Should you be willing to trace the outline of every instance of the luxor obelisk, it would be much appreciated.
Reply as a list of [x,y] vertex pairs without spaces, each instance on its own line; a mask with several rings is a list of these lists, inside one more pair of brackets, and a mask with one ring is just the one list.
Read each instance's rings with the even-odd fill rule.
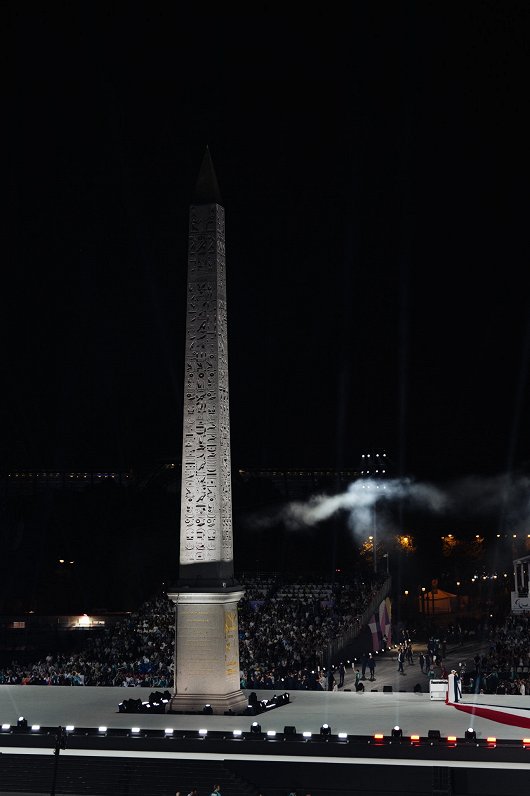
[[210,704],[214,713],[243,712],[248,702],[240,687],[238,620],[237,605],[244,593],[234,579],[231,480],[225,250],[225,214],[210,154],[206,148],[195,189],[189,217],[188,266],[183,421],[179,584],[167,594],[176,606],[175,692],[170,704],[171,711],[200,712],[206,704]]

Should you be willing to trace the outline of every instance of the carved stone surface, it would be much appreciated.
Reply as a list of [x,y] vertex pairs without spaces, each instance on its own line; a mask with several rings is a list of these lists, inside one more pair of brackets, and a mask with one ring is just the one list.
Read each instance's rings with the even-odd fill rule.
[[189,236],[183,435],[180,552],[181,577],[186,579],[186,566],[219,563],[218,574],[229,577],[233,572],[233,551],[228,372],[224,209],[219,204],[191,205]]
[[[188,593],[170,592],[169,596],[176,605],[176,627],[177,649],[175,678],[176,694],[180,699],[172,700],[172,710],[178,710],[177,705],[194,705],[197,701],[199,710],[208,702],[213,706],[215,700],[226,709],[226,700],[239,707],[246,707],[247,701],[240,689],[239,654],[237,604],[243,595],[243,591],[228,590],[224,593],[198,592]],[[194,697],[190,702],[186,697]]]

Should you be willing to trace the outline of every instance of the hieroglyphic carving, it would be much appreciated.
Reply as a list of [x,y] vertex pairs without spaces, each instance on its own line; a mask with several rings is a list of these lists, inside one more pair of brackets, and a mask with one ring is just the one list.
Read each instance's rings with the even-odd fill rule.
[[224,210],[219,204],[191,206],[189,233],[184,406],[182,461],[180,564],[203,562],[231,561],[233,556],[228,371]]

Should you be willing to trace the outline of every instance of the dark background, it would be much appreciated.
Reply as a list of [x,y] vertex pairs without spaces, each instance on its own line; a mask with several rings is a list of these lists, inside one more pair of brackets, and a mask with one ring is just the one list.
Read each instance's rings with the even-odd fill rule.
[[[358,467],[363,451],[386,450],[395,475],[441,484],[463,476],[524,478],[530,461],[529,379],[530,313],[528,264],[529,8],[525,2],[373,3],[314,11],[185,9],[180,5],[79,3],[54,5],[4,4],[8,56],[4,82],[5,190],[2,334],[4,378],[0,440],[3,469],[26,468],[149,470],[153,462],[180,460],[188,210],[205,146],[210,148],[226,209],[232,462],[234,467]],[[155,573],[178,528],[178,497],[166,493],[163,499],[137,497],[141,511],[127,503],[126,517],[145,515],[136,532],[128,518],[109,553],[113,525],[104,500],[97,521],[66,519],[60,537],[92,549],[97,525],[103,558],[142,547]],[[42,506],[34,511],[34,533],[47,551],[56,542],[58,523],[45,521]],[[21,518],[6,504],[5,538]]]

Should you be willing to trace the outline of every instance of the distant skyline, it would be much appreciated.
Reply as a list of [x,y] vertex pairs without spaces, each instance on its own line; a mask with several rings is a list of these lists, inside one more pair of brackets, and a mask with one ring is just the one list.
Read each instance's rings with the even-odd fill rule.
[[334,18],[317,12],[289,17],[253,12],[235,22],[229,12],[209,16],[144,5],[119,10],[85,5],[64,9],[10,7],[9,191],[3,322],[5,381],[2,420],[2,458],[7,466],[23,455],[31,466],[126,468],[161,457],[180,457],[188,210],[205,145],[209,145],[226,211],[232,464],[236,467],[353,467],[367,450],[386,450],[398,474],[435,482],[472,474],[482,478],[527,470],[530,463],[530,316],[527,218],[529,114],[527,90],[529,11],[525,4],[471,4],[454,9],[416,3],[357,6]]

